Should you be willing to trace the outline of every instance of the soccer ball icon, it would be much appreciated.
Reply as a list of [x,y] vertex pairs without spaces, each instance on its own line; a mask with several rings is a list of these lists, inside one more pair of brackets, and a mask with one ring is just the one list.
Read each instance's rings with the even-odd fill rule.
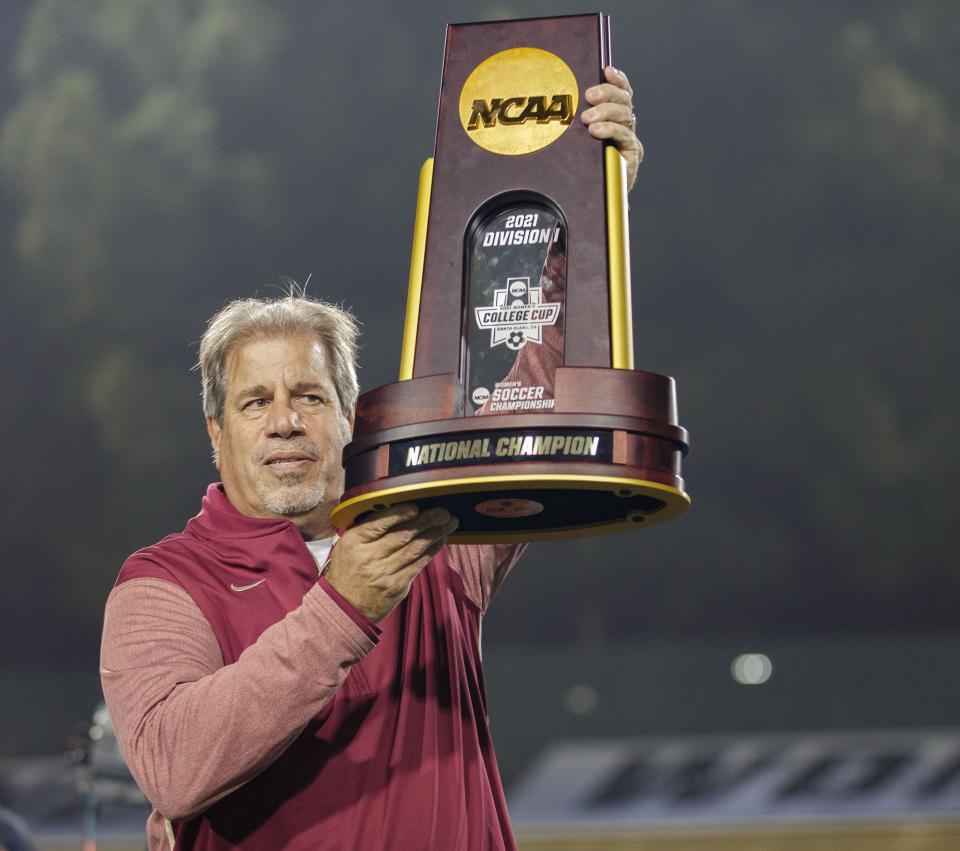
[[509,336],[506,342],[507,347],[513,350],[518,350],[525,344],[525,336],[523,332],[518,330],[515,330],[510,332]]

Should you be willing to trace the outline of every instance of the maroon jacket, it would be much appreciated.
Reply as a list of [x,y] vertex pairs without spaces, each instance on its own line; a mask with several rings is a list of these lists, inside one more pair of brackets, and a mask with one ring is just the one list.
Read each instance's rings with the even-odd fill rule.
[[[345,676],[313,705],[319,709],[274,761],[202,812],[172,823],[177,849],[332,849],[437,851],[515,849],[489,732],[479,650],[480,593],[468,594],[461,563],[476,561],[476,554],[449,548],[429,563],[412,585],[408,598],[378,626],[367,621],[322,578],[297,529],[289,521],[248,518],[232,508],[219,485],[209,487],[201,513],[187,524],[185,530],[133,555],[122,568],[114,595],[169,582],[186,592],[207,621],[219,647],[223,666],[231,666],[267,632],[298,628],[295,618],[310,599],[325,595],[324,606],[332,600],[376,647],[334,660]],[[154,706],[144,707],[144,718],[130,718],[122,703],[124,672],[110,667],[110,658],[131,658],[110,649],[111,643],[131,641],[130,630],[111,624],[109,603],[104,639],[104,685],[112,711],[123,720],[118,728],[121,744],[130,748]],[[263,668],[248,710],[260,712],[258,700],[290,700],[287,690],[324,692],[320,685],[274,672]],[[305,639],[273,664],[297,669],[296,655],[316,652]],[[490,589],[493,574],[505,572],[506,564],[484,564]],[[491,561],[505,554],[492,548],[473,548]],[[223,714],[210,691],[205,709]],[[149,776],[141,784],[155,789],[165,781]],[[466,576],[470,588],[482,588],[484,580]],[[169,683],[170,695],[193,683]],[[233,706],[226,713],[244,713],[246,706]]]

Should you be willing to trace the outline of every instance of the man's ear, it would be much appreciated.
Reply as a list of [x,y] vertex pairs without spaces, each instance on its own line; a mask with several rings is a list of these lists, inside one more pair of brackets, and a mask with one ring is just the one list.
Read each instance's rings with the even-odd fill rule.
[[208,416],[206,419],[207,429],[213,451],[213,457],[216,468],[220,470],[219,447],[222,430],[221,426],[217,423],[215,418]]

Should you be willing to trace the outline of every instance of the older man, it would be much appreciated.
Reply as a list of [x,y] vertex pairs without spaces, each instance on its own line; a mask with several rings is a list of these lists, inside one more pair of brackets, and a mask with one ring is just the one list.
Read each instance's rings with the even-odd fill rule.
[[[400,851],[515,848],[489,733],[479,654],[479,620],[520,550],[510,546],[444,546],[457,521],[441,508],[421,512],[409,504],[376,513],[337,538],[329,515],[343,492],[342,449],[350,438],[356,394],[356,327],[350,315],[330,305],[293,295],[278,300],[236,300],[211,319],[200,349],[204,412],[222,484],[210,485],[199,512],[183,530],[128,558],[107,603],[102,654],[102,682],[120,744],[135,777],[155,808],[148,823],[149,847],[156,849],[393,849]],[[633,132],[632,97],[625,75],[607,68],[607,83],[588,90],[584,120],[594,137],[613,140],[627,158],[631,184],[643,152]]]

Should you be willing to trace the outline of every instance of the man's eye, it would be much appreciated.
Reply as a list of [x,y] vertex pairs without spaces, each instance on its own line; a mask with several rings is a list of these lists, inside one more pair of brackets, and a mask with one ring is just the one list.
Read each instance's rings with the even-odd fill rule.
[[323,398],[315,394],[306,394],[302,397],[304,401],[310,404],[323,404]]
[[244,407],[248,409],[262,408],[266,407],[268,403],[266,399],[262,398],[258,398],[249,401]]

